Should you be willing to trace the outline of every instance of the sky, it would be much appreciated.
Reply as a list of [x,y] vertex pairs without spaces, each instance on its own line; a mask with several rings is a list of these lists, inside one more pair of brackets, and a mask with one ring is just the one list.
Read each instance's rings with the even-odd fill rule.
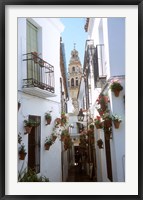
[[74,48],[74,43],[76,43],[75,48],[79,53],[79,57],[82,65],[83,66],[84,55],[85,47],[85,42],[87,39],[87,32],[85,32],[84,27],[84,26],[86,22],[86,18],[60,18],[60,19],[63,24],[65,28],[62,34],[61,33],[62,39],[62,43],[63,41],[65,47],[66,65],[68,70],[68,66],[71,55],[71,52]]

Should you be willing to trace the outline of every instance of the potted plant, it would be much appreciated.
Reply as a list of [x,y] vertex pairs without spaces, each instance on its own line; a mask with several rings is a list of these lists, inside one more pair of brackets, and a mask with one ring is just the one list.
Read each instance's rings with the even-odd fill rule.
[[71,137],[69,137],[65,140],[64,141],[64,149],[66,150],[70,148],[71,148],[72,144],[72,140]]
[[26,133],[30,134],[32,129],[32,127],[36,127],[40,125],[40,122],[29,119],[30,120],[24,120],[24,126],[26,131],[25,134],[28,134]]
[[95,125],[97,129],[99,129],[103,128],[103,124],[101,120],[101,117],[99,116],[97,116],[94,120]]
[[46,137],[44,147],[45,145],[45,150],[49,150],[51,145],[53,144],[53,141],[51,137]]
[[114,80],[112,80],[111,83],[110,88],[113,93],[114,91],[114,95],[117,97],[118,97],[121,90],[123,90],[123,88],[118,79]]
[[55,121],[55,127],[58,128],[61,123],[61,118],[56,118]]
[[61,114],[61,126],[63,126],[67,124],[67,117],[64,112],[62,113]]
[[90,129],[94,131],[94,124],[90,124],[89,126],[89,130]]
[[112,120],[114,124],[114,126],[117,130],[119,128],[120,124],[122,121],[122,120],[121,116],[116,115],[118,114],[113,114],[112,116]]
[[33,120],[24,120],[24,126],[26,131],[25,134],[28,134],[26,133],[30,134],[33,126]]
[[112,126],[112,118],[109,113],[104,113],[103,118],[104,123],[104,127],[108,128]]
[[69,135],[70,137],[68,129],[64,129],[63,131],[62,129],[61,136],[61,141],[67,140],[66,139],[67,137],[68,139]]
[[47,122],[46,126],[47,124],[48,126],[51,122],[52,118],[51,113],[53,111],[50,111],[45,114],[45,118]]
[[107,95],[101,94],[100,94],[97,99],[96,102],[99,106],[100,105],[101,108],[103,112],[107,109],[107,105],[109,101],[109,99]]
[[97,140],[97,144],[100,150],[101,149],[103,148],[103,143],[102,139],[98,139],[100,140]]
[[96,107],[96,108],[100,116],[103,116],[104,112],[100,107],[99,105],[97,106]]
[[25,149],[25,145],[23,144],[22,144],[19,150],[19,158],[20,160],[24,160],[27,153]]
[[36,52],[31,52],[32,56],[33,59],[36,64],[38,61],[38,53]]
[[51,138],[54,143],[57,137],[56,133],[54,132],[52,132],[51,137]]

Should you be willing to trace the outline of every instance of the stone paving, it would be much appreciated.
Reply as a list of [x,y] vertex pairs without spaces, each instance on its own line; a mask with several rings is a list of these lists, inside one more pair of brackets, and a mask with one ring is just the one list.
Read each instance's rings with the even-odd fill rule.
[[80,166],[78,165],[74,165],[76,166],[71,166],[71,168],[69,170],[69,175],[67,181],[68,182],[94,182],[94,181],[90,179],[90,178],[86,173],[85,171],[81,170]]

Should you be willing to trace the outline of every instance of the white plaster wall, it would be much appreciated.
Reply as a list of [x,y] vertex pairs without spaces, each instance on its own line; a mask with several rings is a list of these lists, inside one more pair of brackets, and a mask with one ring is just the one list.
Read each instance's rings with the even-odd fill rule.
[[[45,99],[40,98],[26,94],[22,93],[22,83],[23,85],[22,79],[26,77],[26,62],[22,61],[23,57],[22,54],[26,53],[26,18],[19,18],[18,21],[18,98],[21,102],[21,107],[18,113],[18,132],[20,132],[22,136],[23,142],[28,150],[28,135],[24,135],[25,129],[24,131],[23,121],[27,118],[29,114],[34,115],[41,116],[41,137],[40,168],[40,174],[48,177],[50,181],[56,182],[62,180],[61,167],[61,142],[58,137],[55,143],[51,146],[49,151],[44,150],[44,143],[46,136],[50,135],[52,130],[54,126],[54,119],[60,116],[61,109],[60,100],[60,79],[61,75],[60,70],[60,34],[64,27],[63,26],[58,19],[51,19],[37,18],[31,19],[31,22],[38,27],[39,31],[38,33],[39,41],[38,50],[40,54],[41,52],[40,58],[41,57],[49,63],[53,65],[55,69],[55,88],[57,96],[53,98]],[[45,113],[50,110],[52,110],[52,123],[46,127],[45,123]],[[18,169],[20,170],[24,162],[24,168],[27,164],[28,153],[26,158],[23,162],[18,159]]]
[[77,117],[76,115],[70,115],[69,118],[69,124],[72,124],[73,126],[74,127],[70,129],[70,132],[72,136],[77,135],[77,123],[75,122],[78,122]]
[[81,80],[79,92],[78,97],[79,109],[82,108],[83,108],[83,98],[85,98],[85,85],[84,78],[81,79]]
[[[103,43],[105,52],[105,66],[107,74],[107,80],[112,76],[125,75],[125,31],[124,33],[125,27],[125,22],[124,18],[106,18],[100,19],[102,18],[98,18],[93,20],[93,18],[89,24],[89,32],[88,39],[94,39],[94,47],[98,44]],[[125,106],[123,100],[123,96],[125,93],[125,86],[124,79],[122,79],[122,84],[124,88],[121,92],[119,97],[114,97],[114,94],[109,90],[110,103],[111,109],[110,107],[111,113],[120,115],[123,117],[123,121],[121,125],[120,129],[115,129],[113,125],[113,138],[110,142],[111,146],[111,153],[112,165],[113,181],[125,181],[124,175],[125,161],[124,162],[125,150]],[[108,182],[106,164],[106,158],[105,149],[99,150],[96,144],[97,167],[97,175],[98,181]],[[100,92],[99,88],[94,89],[93,81],[91,81],[92,95],[92,101],[91,112],[95,118],[97,114],[98,116],[98,112],[93,110],[95,107],[95,102]],[[95,136],[96,138],[101,137],[104,142],[103,131],[100,131],[100,137],[98,131],[100,130],[96,130]],[[103,35],[101,32],[102,29]],[[102,36],[99,35],[102,34]]]
[[108,18],[108,36],[109,48],[110,66],[110,76],[124,75],[125,73],[125,18]]
[[[38,97],[31,97],[30,95],[22,94],[20,96],[21,103],[21,107],[18,114],[18,130],[22,135],[23,141],[25,145],[27,150],[28,150],[28,137],[27,133],[25,136],[24,131],[25,133],[24,126],[24,122],[23,124],[24,119],[27,119],[29,114],[34,115],[41,116],[41,155],[40,153],[41,161],[41,174],[47,176],[45,177],[49,177],[50,181],[60,181],[61,179],[61,154],[60,156],[61,148],[61,143],[59,139],[60,138],[56,139],[56,142],[51,146],[49,151],[44,150],[44,142],[47,136],[51,136],[50,135],[54,126],[54,119],[60,116],[60,107],[59,103],[37,98]],[[45,112],[49,111],[47,110],[52,110],[52,121],[50,125],[46,126],[45,116]],[[28,153],[24,162],[26,162],[27,164]],[[19,163],[21,162],[20,160]]]
[[[113,180],[116,181],[125,181],[124,173],[123,158],[125,154],[125,142],[126,144],[125,137],[125,105],[123,97],[125,93],[125,80],[123,79],[121,79],[121,83],[123,87],[123,89],[120,93],[119,97],[115,97],[113,93],[110,90],[111,102],[111,112],[118,115],[122,117],[123,121],[120,124],[120,125],[119,129],[115,129],[113,124],[113,138],[111,141],[111,152],[112,160],[113,176]],[[117,169],[116,171],[113,169]]]

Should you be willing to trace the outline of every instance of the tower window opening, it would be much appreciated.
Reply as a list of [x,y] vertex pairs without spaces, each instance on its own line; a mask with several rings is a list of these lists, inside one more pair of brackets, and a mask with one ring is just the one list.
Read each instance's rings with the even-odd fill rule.
[[72,78],[71,81],[71,86],[74,86],[74,78]]
[[75,72],[75,67],[74,68],[73,66],[72,71]]
[[78,77],[76,77],[76,86],[78,86]]

